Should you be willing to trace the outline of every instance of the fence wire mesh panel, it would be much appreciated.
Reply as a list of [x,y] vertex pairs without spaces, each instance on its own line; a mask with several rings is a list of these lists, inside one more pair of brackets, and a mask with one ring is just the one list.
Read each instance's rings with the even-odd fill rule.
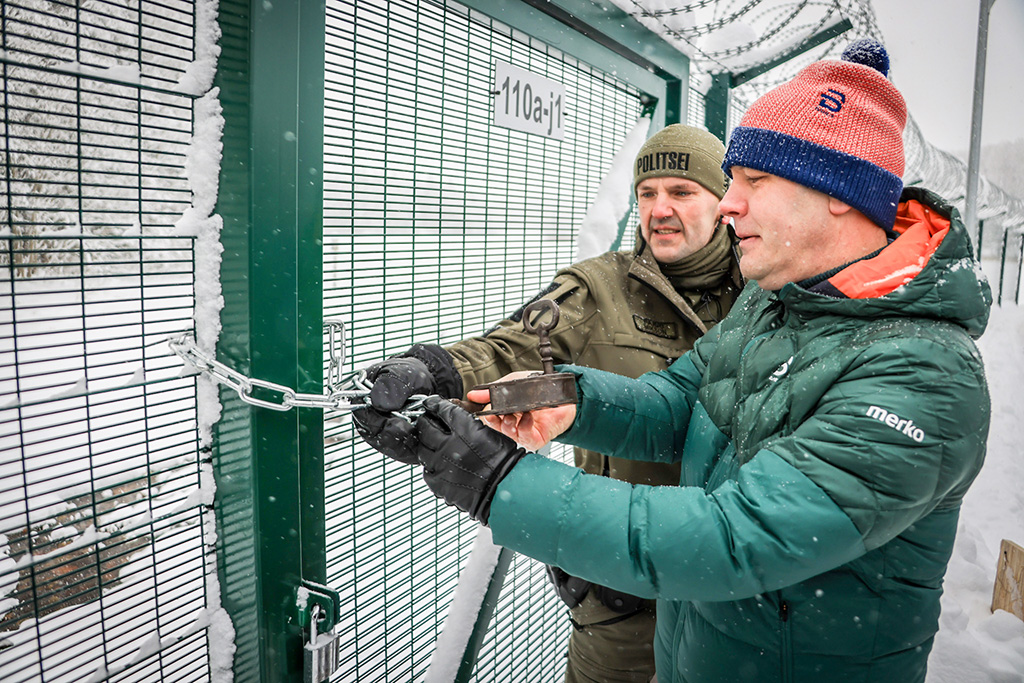
[[1021,290],[1024,285],[1022,278],[1024,274],[1024,228],[1004,228],[1002,234],[1002,244],[998,267],[998,283],[996,301],[999,305],[1019,304]]
[[[637,89],[458,3],[427,0],[327,1],[324,182],[324,318],[343,320],[349,332],[347,369],[359,368],[420,342],[445,344],[484,332],[547,285],[557,269],[573,262],[577,229],[605,172],[642,109]],[[326,415],[328,582],[343,593],[342,664],[334,681],[422,680],[478,525],[437,502],[420,479],[417,469],[395,464],[366,447],[355,434],[346,414]],[[560,681],[569,624],[542,571],[531,559],[515,558],[477,663],[476,680]],[[563,141],[497,127],[491,122],[495,61],[505,62],[565,85],[567,103]],[[571,460],[570,452],[559,448],[551,457]],[[634,242],[627,233],[623,249]]]
[[199,479],[208,464],[198,448],[196,381],[169,352],[165,339],[193,327],[196,240],[176,224],[192,202],[184,166],[193,123],[193,97],[181,83],[195,57],[195,8],[191,2],[3,0],[0,18],[0,65],[3,89],[0,213],[0,674],[4,683],[110,681],[208,681],[210,677],[206,606],[212,559],[204,529],[212,520]]
[[687,118],[685,124],[696,127],[705,128],[705,101],[703,93],[691,83],[687,90]]

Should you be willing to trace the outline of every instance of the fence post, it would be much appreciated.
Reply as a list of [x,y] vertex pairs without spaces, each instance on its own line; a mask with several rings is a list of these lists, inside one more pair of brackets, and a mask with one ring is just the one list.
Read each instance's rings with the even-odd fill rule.
[[995,0],[980,0],[973,93],[971,131],[967,169],[964,223],[969,233],[973,231],[977,220],[978,206],[978,187],[979,183],[983,112],[990,11]]
[[1010,231],[1009,229],[1004,229],[1003,236],[1003,242],[1000,261],[1000,270],[998,292],[997,303],[1001,305],[1002,299],[1004,281],[1008,243]]
[[[222,241],[224,248],[221,278],[224,300],[218,357],[244,374],[307,393],[321,393],[323,377],[322,324],[322,192],[324,7],[318,0],[270,3],[246,0],[220,0],[221,52],[217,78],[226,127],[217,212],[223,219]],[[302,580],[325,583],[323,413],[306,409],[281,412],[246,406],[222,390],[223,409],[214,442],[222,600],[231,615],[236,634],[234,680],[239,683],[298,683],[303,676],[302,635],[295,595]]]
[[1018,258],[1018,273],[1015,287],[1014,302],[1015,304],[1019,304],[1019,300],[1021,285],[1021,277],[1024,272],[1024,231],[1017,232],[1020,243]]
[[496,608],[508,569],[514,556],[514,552],[501,547],[494,570],[491,576],[475,622],[464,651],[460,665],[455,678],[455,683],[468,683],[474,670],[481,645]]
[[730,97],[731,73],[712,73],[711,78],[711,85],[705,96],[705,119],[704,123],[707,130],[723,141],[727,139],[729,103]]

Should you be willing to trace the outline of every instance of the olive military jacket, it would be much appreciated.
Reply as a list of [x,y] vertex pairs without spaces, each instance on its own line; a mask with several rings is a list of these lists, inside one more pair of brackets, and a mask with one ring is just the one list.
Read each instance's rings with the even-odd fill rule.
[[[672,267],[679,275],[673,284],[653,257],[649,246],[638,236],[635,250],[610,252],[577,263],[558,272],[549,287],[532,299],[550,298],[560,305],[559,323],[549,334],[554,362],[596,368],[632,378],[666,368],[693,347],[694,342],[726,316],[743,287],[731,230],[720,226],[707,246]],[[521,315],[527,304],[480,337],[464,340],[446,348],[462,381],[462,394],[479,384],[495,381],[513,371],[542,369],[537,335],[523,331]],[[582,448],[574,448],[575,465],[587,472],[631,483],[661,486],[679,484],[680,470],[678,463],[656,463],[613,457]],[[594,624],[621,616],[598,600],[586,600],[571,611],[577,624]],[[421,351],[421,357],[436,370],[438,364]],[[445,381],[444,386],[449,389],[458,382]]]

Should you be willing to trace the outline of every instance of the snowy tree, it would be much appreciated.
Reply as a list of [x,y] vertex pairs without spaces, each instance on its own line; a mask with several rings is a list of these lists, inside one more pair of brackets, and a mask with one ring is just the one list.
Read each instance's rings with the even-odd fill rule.
[[1019,138],[1010,142],[983,146],[981,157],[981,172],[995,184],[1008,193],[1024,201],[1024,138]]

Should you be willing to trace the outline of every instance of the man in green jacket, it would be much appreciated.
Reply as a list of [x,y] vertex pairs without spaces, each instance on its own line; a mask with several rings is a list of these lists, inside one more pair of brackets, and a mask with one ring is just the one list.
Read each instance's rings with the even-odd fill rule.
[[[755,102],[732,134],[724,166],[734,179],[720,206],[740,237],[741,271],[751,280],[729,315],[670,368],[635,380],[584,368],[562,367],[577,376],[579,405],[487,419],[503,436],[447,401],[432,396],[417,423],[417,456],[434,493],[491,527],[495,542],[600,584],[658,599],[655,651],[658,683],[771,682],[922,683],[938,622],[943,575],[952,552],[961,500],[983,463],[991,409],[983,365],[973,341],[986,325],[992,298],[955,209],[925,189],[902,189],[904,101],[885,75],[889,61],[882,45],[866,40],[848,47],[841,61],[819,61]],[[631,486],[586,474],[523,450],[509,436],[531,449],[552,438],[617,456],[683,464],[680,487]]]
[[[694,341],[725,316],[743,287],[732,238],[717,209],[728,181],[721,167],[726,147],[713,135],[698,128],[677,124],[662,129],[646,142],[635,159],[633,184],[641,223],[636,247],[632,252],[610,252],[575,264],[557,273],[551,285],[534,298],[550,298],[560,305],[559,323],[549,334],[555,362],[598,368],[631,377],[666,368],[693,346]],[[655,601],[596,585],[551,566],[549,573],[561,598],[569,605],[571,623],[566,682],[647,682],[654,672]],[[541,369],[537,336],[523,331],[522,308],[482,336],[464,340],[447,347],[420,344],[367,370],[373,385],[373,406],[384,411],[399,409],[411,395],[436,393],[448,398],[460,398],[475,385],[492,382],[513,371]],[[611,457],[577,447],[574,461],[583,471],[635,484],[676,485],[680,477],[679,463],[656,463]],[[384,413],[363,410],[353,414],[360,433],[377,448],[411,438],[411,425],[402,421],[388,423]]]

